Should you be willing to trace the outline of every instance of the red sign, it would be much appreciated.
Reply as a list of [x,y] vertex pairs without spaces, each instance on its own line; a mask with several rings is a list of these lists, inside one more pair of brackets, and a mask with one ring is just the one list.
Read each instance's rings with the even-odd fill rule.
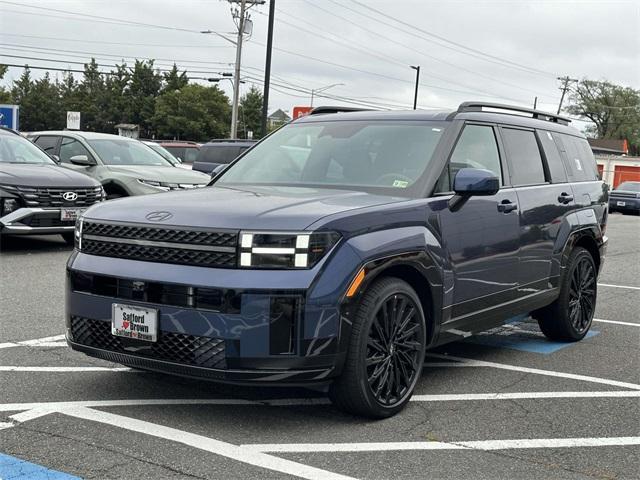
[[305,116],[309,114],[313,109],[313,107],[309,106],[295,106],[293,109],[293,118],[294,120],[303,116]]

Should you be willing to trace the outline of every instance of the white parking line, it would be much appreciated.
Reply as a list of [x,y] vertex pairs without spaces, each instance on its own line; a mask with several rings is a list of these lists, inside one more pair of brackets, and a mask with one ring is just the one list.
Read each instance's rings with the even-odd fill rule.
[[65,367],[31,366],[0,366],[0,372],[50,372],[54,373],[75,372],[122,372],[145,373],[139,371],[133,370],[127,367]]
[[596,447],[640,445],[640,437],[590,437],[587,438],[520,439],[471,441],[445,442],[384,442],[356,443],[278,444],[250,444],[240,445],[246,450],[258,452],[283,453],[350,452],[390,451],[409,450],[466,450],[470,449],[487,451],[494,450],[557,448]]
[[61,347],[66,346],[65,337],[64,335],[58,335],[54,336],[46,337],[30,340],[11,342],[0,343],[0,349],[23,346],[36,347]]
[[124,416],[82,407],[65,410],[64,414],[74,417],[125,429],[129,431],[140,433],[175,442],[248,464],[286,474],[312,480],[354,480],[353,478],[263,453],[204,436]]
[[[493,362],[477,360],[449,355],[445,355],[432,353],[428,353],[427,356],[433,358],[458,361],[461,365],[465,365],[471,367],[488,367],[506,370],[516,371],[541,375],[564,378],[614,386],[636,390],[640,390],[640,385],[632,383],[618,381],[597,377],[569,373],[546,370],[518,366]],[[430,366],[430,363],[425,363],[426,368]],[[446,364],[439,364],[439,366],[446,366]]]
[[612,284],[598,283],[598,286],[608,287],[615,288],[629,289],[636,290],[640,290],[640,287],[632,286],[618,285]]
[[619,321],[608,320],[602,319],[598,319],[594,318],[593,321],[596,322],[621,325],[629,326],[640,327],[640,323],[636,323]]
[[[70,408],[84,407],[89,408],[100,408],[132,406],[206,405],[235,406],[241,405],[278,407],[287,406],[314,406],[331,404],[329,400],[325,397],[317,398],[269,399],[264,400],[228,399],[145,399],[99,400],[59,402],[12,403],[0,404],[0,412],[15,411],[63,411]],[[482,393],[464,394],[433,394],[415,395],[411,398],[412,402],[480,401],[489,400],[538,399],[575,398],[640,398],[640,390],[617,390],[615,391],[582,391],[570,392],[560,391],[538,392]]]

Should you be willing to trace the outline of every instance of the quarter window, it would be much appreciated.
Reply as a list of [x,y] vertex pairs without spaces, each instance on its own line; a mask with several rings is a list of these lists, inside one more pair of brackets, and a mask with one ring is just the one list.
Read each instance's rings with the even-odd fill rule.
[[79,155],[85,155],[89,158],[93,158],[89,152],[78,140],[71,138],[63,137],[60,147],[59,157],[61,162],[67,163],[71,163],[71,157]]
[[509,161],[509,166],[511,177],[511,181],[514,186],[521,185],[533,185],[545,183],[546,182],[542,159],[536,138],[533,131],[506,128],[502,128],[502,134]]
[[598,180],[598,175],[594,156],[588,142],[584,139],[564,134],[553,134],[554,138],[558,146],[564,154],[563,158],[569,180],[573,182]]
[[564,163],[557,146],[553,139],[552,133],[548,131],[538,131],[538,138],[539,138],[544,152],[551,177],[551,181],[554,183],[563,183],[567,182],[567,175],[565,170]]

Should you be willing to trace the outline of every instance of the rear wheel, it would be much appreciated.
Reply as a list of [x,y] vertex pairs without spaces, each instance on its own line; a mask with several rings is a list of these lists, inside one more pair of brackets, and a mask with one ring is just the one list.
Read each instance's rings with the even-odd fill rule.
[[386,418],[399,412],[409,400],[420,376],[424,357],[426,341],[425,317],[417,294],[407,283],[399,279],[389,277],[376,281],[364,294],[353,323],[349,348],[342,375],[331,385],[329,393],[333,403],[346,412],[373,418]]
[[532,315],[537,319],[542,332],[550,339],[564,341],[577,341],[582,339],[586,334],[591,326],[595,310],[597,293],[597,269],[592,256],[587,250],[581,247],[576,247],[570,256],[566,273],[560,290],[560,294],[554,303]]

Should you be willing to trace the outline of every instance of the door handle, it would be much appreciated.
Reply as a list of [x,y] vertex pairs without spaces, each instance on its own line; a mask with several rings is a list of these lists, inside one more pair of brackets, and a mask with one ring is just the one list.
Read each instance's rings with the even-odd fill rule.
[[566,192],[562,192],[561,195],[558,196],[558,202],[563,204],[567,204],[573,201],[575,196],[567,194]]
[[508,213],[512,211],[517,210],[518,206],[516,203],[512,203],[510,200],[506,199],[497,205],[497,207],[498,211],[504,213]]

